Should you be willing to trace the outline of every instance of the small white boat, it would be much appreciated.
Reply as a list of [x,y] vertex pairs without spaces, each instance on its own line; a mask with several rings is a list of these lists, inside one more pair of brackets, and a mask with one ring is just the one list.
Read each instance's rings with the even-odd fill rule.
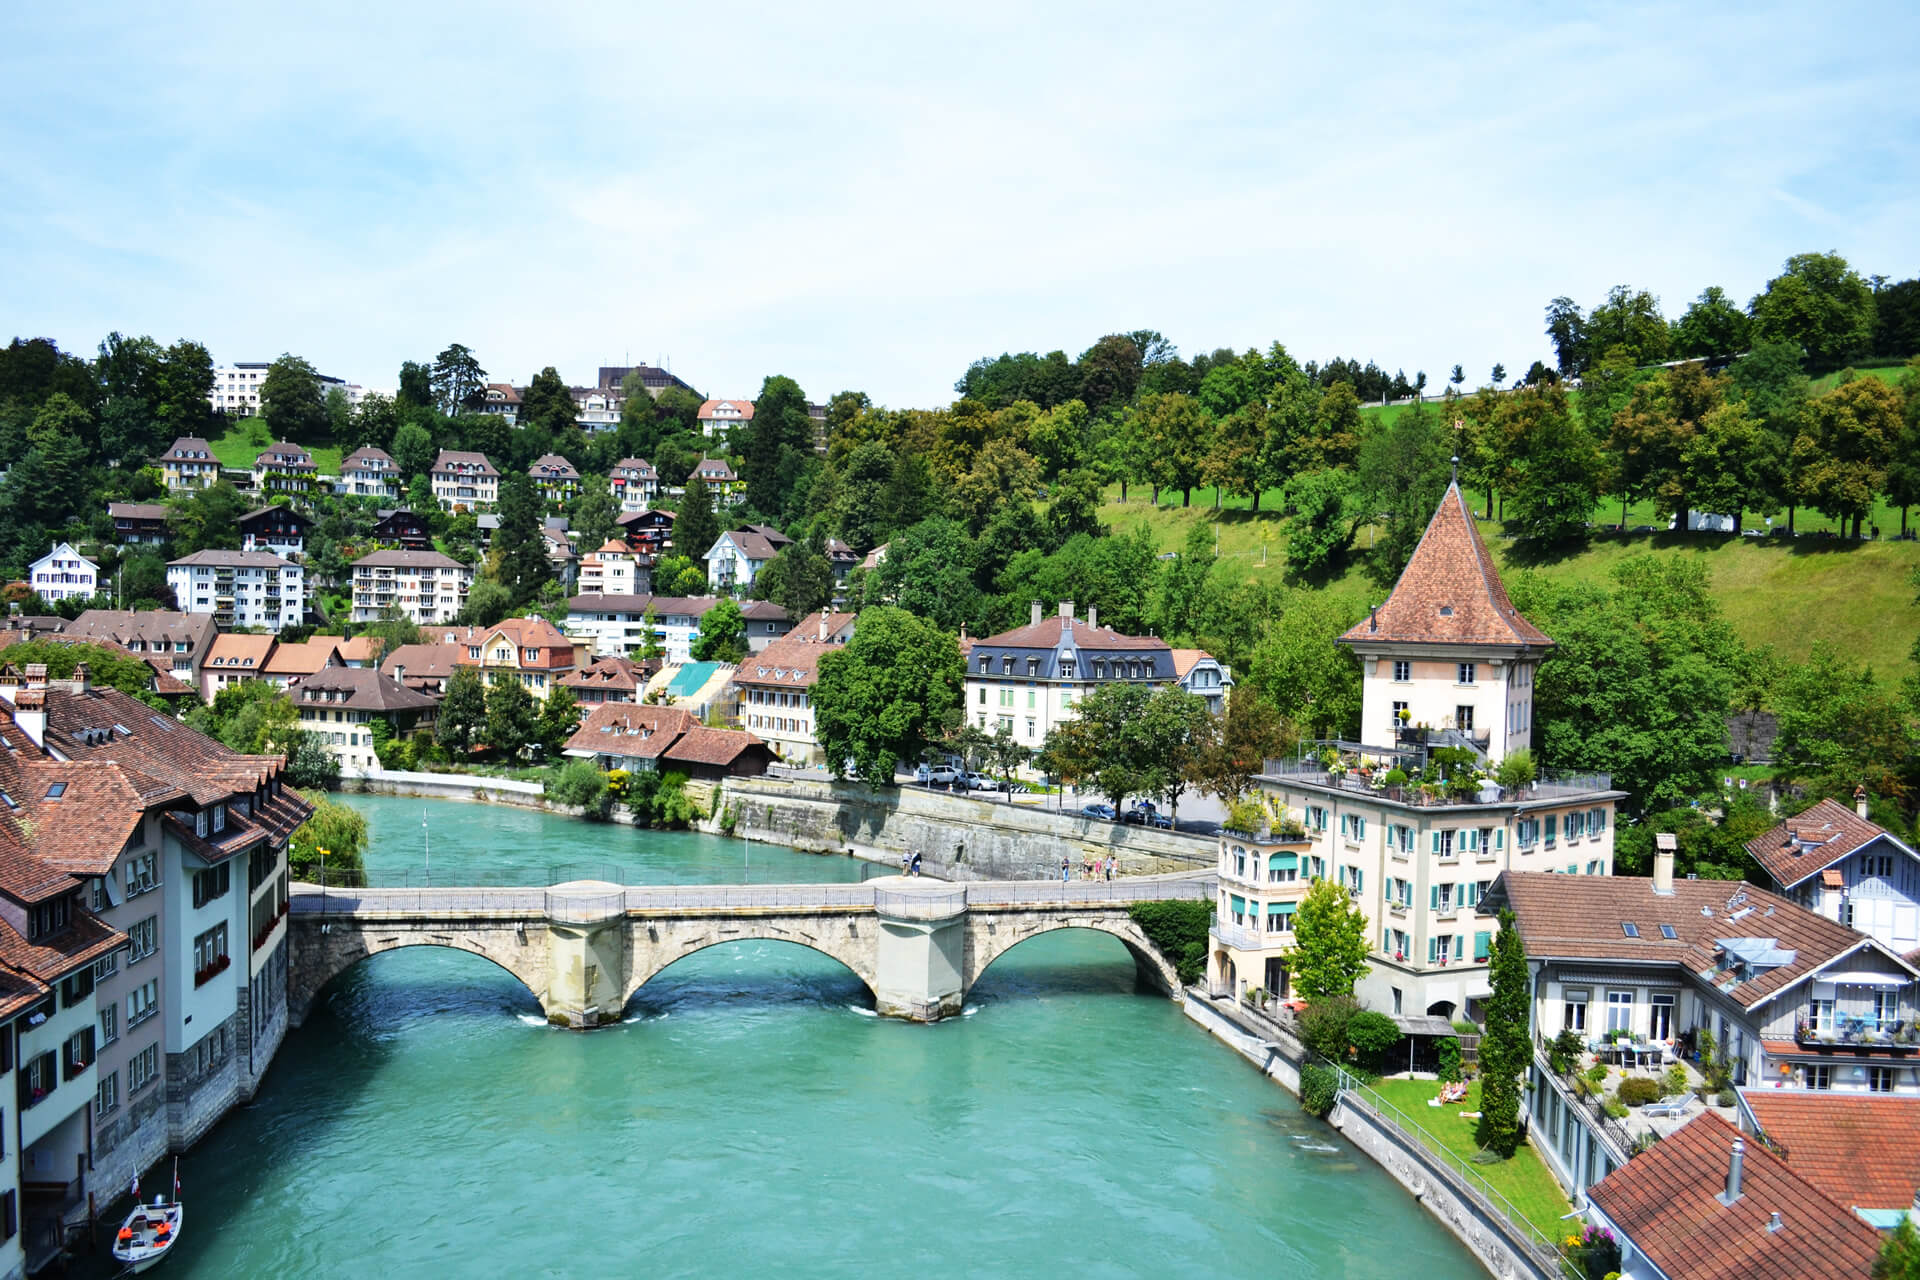
[[150,1205],[139,1202],[137,1195],[139,1182],[135,1181],[136,1203],[117,1234],[111,1250],[112,1257],[134,1274],[145,1272],[161,1261],[178,1241],[183,1223],[184,1209],[179,1197],[177,1169],[176,1165],[174,1198],[171,1202],[157,1194]]

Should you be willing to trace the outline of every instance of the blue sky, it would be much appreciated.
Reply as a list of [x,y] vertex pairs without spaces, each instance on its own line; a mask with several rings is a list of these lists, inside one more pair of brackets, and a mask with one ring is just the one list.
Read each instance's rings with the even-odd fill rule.
[[332,374],[390,389],[400,362],[464,341],[495,378],[523,382],[544,364],[588,382],[596,365],[661,360],[709,395],[751,395],[769,372],[793,375],[814,399],[855,387],[890,405],[940,405],[972,358],[1005,350],[1082,350],[1107,331],[1156,327],[1187,352],[1284,342],[1300,360],[1344,355],[1433,375],[1550,359],[1540,312],[1557,293],[1590,305],[1618,282],[1654,290],[1672,315],[1709,283],[1749,298],[1792,252],[1837,249],[1865,273],[1920,275],[1920,102],[1911,90],[1920,9],[1910,5],[1544,6],[1025,5],[911,6],[353,5],[283,6],[180,2],[159,6],[8,5],[0,15],[0,319],[85,353],[109,330],[202,340],[220,363],[297,352]]

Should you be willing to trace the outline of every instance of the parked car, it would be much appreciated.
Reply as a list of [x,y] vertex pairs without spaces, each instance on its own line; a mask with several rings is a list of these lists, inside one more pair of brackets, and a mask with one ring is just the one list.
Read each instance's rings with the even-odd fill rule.
[[960,771],[952,766],[944,764],[930,765],[923,763],[915,770],[915,781],[920,784],[935,785],[952,785],[962,776]]
[[1110,805],[1102,803],[1084,805],[1079,812],[1081,816],[1112,821],[1118,820],[1115,809]]
[[969,790],[984,791],[997,789],[998,781],[986,774],[976,771],[969,771],[962,775],[965,787]]
[[1124,817],[1125,822],[1138,825],[1145,825],[1162,829],[1171,829],[1172,821],[1168,816],[1161,814],[1153,802],[1140,802],[1131,808]]

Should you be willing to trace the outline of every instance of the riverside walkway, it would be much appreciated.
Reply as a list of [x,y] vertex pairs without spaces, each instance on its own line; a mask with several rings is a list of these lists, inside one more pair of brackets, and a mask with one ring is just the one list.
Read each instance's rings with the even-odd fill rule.
[[297,885],[291,897],[289,1004],[297,1026],[327,982],[370,955],[407,946],[438,946],[479,954],[522,980],[554,1023],[583,1028],[616,1021],[633,993],[675,960],[719,943],[755,939],[793,942],[835,958],[863,980],[882,1014],[929,1022],[959,1012],[967,991],[997,956],[1029,937],[1065,927],[1107,932],[1126,945],[1144,979],[1177,999],[1181,986],[1174,966],[1132,918],[1129,907],[1148,901],[1211,900],[1210,872],[1113,880],[949,882],[890,876],[855,884],[625,886],[608,879],[572,879],[544,886],[397,886],[344,888]]

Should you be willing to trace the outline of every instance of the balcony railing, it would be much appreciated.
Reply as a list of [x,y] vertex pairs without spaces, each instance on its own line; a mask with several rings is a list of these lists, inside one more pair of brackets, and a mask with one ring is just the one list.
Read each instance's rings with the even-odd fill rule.
[[1885,1052],[1902,1057],[1920,1048],[1920,1025],[1906,1021],[1897,1021],[1883,1027],[1871,1020],[1841,1016],[1832,1027],[1816,1028],[1805,1016],[1797,1019],[1794,1039],[1797,1046],[1818,1051]]
[[[1575,774],[1543,775],[1535,782],[1515,791],[1499,790],[1500,799],[1483,801],[1478,794],[1463,798],[1452,797],[1436,783],[1433,792],[1414,783],[1386,785],[1351,769],[1335,774],[1315,758],[1267,761],[1260,776],[1280,783],[1315,786],[1419,808],[1443,808],[1581,797],[1613,789],[1610,774]],[[1385,776],[1386,767],[1373,770],[1375,777]],[[1378,749],[1382,758],[1390,754],[1388,749]],[[1376,749],[1366,748],[1369,755]]]

